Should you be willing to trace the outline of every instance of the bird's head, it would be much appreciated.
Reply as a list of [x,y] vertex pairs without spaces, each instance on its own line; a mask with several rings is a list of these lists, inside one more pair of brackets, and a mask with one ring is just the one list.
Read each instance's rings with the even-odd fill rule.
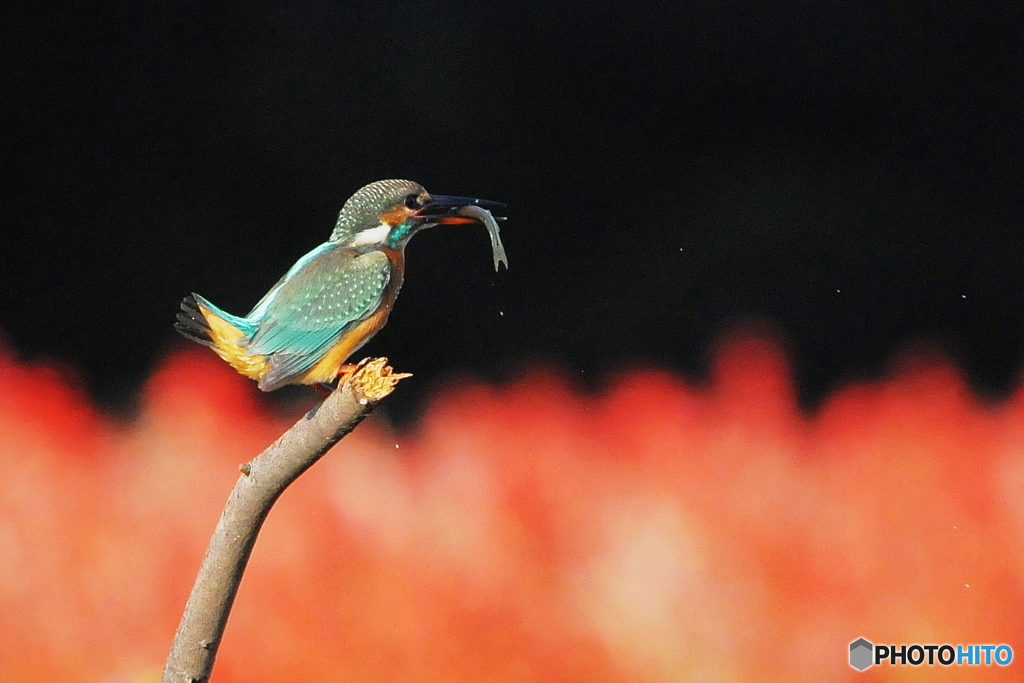
[[[355,246],[374,245],[401,248],[413,234],[424,228],[445,224],[485,224],[491,231],[494,219],[488,220],[486,211],[505,208],[501,203],[465,197],[430,195],[420,184],[406,180],[382,180],[365,186],[348,199],[340,213],[331,240]],[[476,211],[460,212],[470,207],[477,207]]]

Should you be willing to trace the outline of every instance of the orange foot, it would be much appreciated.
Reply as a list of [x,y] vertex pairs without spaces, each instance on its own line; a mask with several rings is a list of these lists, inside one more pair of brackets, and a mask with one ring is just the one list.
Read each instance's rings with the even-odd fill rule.
[[366,359],[358,364],[344,364],[340,366],[335,382],[331,384],[325,383],[317,383],[311,385],[314,390],[320,398],[324,399],[332,393],[336,388],[340,388],[344,383],[348,381],[355,372],[370,359]]
[[344,364],[340,366],[337,377],[337,382],[336,386],[341,387],[346,382],[347,382],[354,372],[367,362],[365,360],[358,364]]

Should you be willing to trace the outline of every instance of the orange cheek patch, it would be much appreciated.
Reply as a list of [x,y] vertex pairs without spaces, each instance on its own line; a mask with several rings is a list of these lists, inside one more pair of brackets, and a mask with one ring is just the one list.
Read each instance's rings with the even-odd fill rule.
[[380,216],[381,222],[390,225],[398,225],[409,217],[414,212],[410,209],[402,205],[399,205],[390,210],[383,213]]

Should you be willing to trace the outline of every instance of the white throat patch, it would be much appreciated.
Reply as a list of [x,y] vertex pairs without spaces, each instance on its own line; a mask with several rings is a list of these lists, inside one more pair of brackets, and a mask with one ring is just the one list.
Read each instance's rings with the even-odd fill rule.
[[353,245],[358,246],[377,244],[384,242],[393,227],[385,223],[381,223],[379,226],[363,230],[357,233],[354,238]]

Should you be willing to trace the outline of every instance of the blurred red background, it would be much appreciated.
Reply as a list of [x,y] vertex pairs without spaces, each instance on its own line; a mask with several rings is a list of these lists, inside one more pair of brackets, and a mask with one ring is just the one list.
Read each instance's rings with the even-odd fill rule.
[[[854,681],[962,679],[1020,680],[1021,661],[1005,668],[875,667],[861,675],[847,665],[847,644],[862,636],[875,643],[1009,643],[1021,654],[1024,554],[1024,391],[995,407],[971,397],[956,369],[940,357],[905,356],[885,381],[847,386],[807,417],[798,410],[785,354],[764,335],[736,335],[721,342],[709,383],[699,388],[656,370],[624,372],[598,394],[583,394],[556,373],[536,372],[501,388],[461,381],[438,396],[413,430],[397,434],[378,415],[362,425],[283,495],[259,539],[220,651],[213,681]],[[241,464],[273,441],[290,424],[261,405],[251,385],[202,349],[170,356],[150,379],[135,419],[120,422],[99,413],[54,367],[19,364],[6,352],[0,361],[0,681],[156,681],[205,546]]]

